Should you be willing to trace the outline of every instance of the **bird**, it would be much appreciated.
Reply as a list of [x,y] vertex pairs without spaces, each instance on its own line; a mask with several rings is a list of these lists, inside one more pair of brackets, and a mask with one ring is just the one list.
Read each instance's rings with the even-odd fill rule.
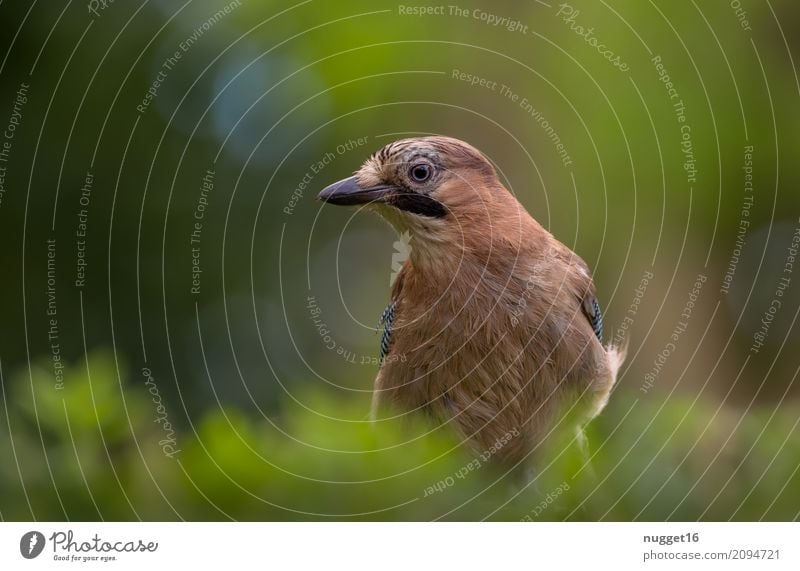
[[503,465],[520,466],[538,458],[551,434],[566,428],[583,448],[586,444],[584,427],[605,408],[626,354],[626,348],[602,343],[602,315],[592,275],[586,263],[531,216],[513,194],[502,184],[492,163],[478,149],[458,139],[439,135],[396,140],[373,153],[352,176],[325,187],[316,197],[325,204],[361,207],[376,212],[400,234],[410,237],[409,254],[392,284],[389,304],[381,316],[380,366],[373,387],[372,416],[378,418],[393,411],[422,412],[437,422],[452,427],[473,452]]

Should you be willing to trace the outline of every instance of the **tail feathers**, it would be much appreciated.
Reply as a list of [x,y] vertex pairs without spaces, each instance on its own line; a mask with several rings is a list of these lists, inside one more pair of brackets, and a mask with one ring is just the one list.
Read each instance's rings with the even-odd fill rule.
[[611,392],[616,384],[619,371],[626,357],[628,348],[627,342],[620,345],[608,345],[604,348],[606,356],[605,369],[602,374],[595,378],[592,384],[593,390],[593,396],[590,401],[590,406],[585,422],[587,422],[596,417],[605,407],[607,403]]
[[628,340],[626,339],[621,345],[612,345],[610,344],[606,346],[607,361],[612,378],[616,381],[619,370],[627,357],[628,347]]

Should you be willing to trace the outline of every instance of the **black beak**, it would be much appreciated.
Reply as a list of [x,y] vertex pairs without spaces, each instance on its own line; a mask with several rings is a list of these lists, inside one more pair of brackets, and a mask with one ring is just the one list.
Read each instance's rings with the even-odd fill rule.
[[397,190],[394,186],[388,185],[381,185],[367,188],[363,188],[358,185],[356,181],[356,177],[352,176],[332,184],[325,188],[318,195],[316,199],[336,205],[354,205],[365,204],[378,201],[382,201],[388,196]]
[[359,187],[354,176],[337,182],[325,188],[318,194],[317,199],[335,205],[362,205],[376,202],[385,203],[398,209],[415,214],[432,218],[442,218],[446,216],[447,212],[443,204],[427,195],[406,191],[391,185],[382,185],[366,188]]

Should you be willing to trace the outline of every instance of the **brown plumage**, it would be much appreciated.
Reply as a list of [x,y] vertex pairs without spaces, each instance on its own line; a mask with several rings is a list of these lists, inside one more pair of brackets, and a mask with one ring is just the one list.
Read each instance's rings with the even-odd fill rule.
[[478,150],[460,140],[439,136],[401,140],[387,145],[369,158],[353,177],[327,187],[318,197],[328,203],[349,205],[364,204],[380,213],[399,233],[410,232],[410,256],[397,277],[391,293],[393,316],[386,338],[387,353],[375,381],[373,407],[376,413],[384,404],[410,411],[424,411],[455,427],[479,454],[489,450],[497,460],[514,464],[526,459],[560,421],[571,422],[578,431],[604,408],[625,353],[616,347],[603,347],[595,330],[602,325],[592,277],[585,262],[535,221],[497,178],[494,168]]

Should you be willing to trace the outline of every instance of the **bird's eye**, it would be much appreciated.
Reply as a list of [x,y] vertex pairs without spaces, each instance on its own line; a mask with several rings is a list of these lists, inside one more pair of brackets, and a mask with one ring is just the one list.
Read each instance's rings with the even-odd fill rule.
[[429,164],[420,163],[412,166],[409,172],[411,179],[417,182],[425,182],[431,177],[432,173],[432,169]]

